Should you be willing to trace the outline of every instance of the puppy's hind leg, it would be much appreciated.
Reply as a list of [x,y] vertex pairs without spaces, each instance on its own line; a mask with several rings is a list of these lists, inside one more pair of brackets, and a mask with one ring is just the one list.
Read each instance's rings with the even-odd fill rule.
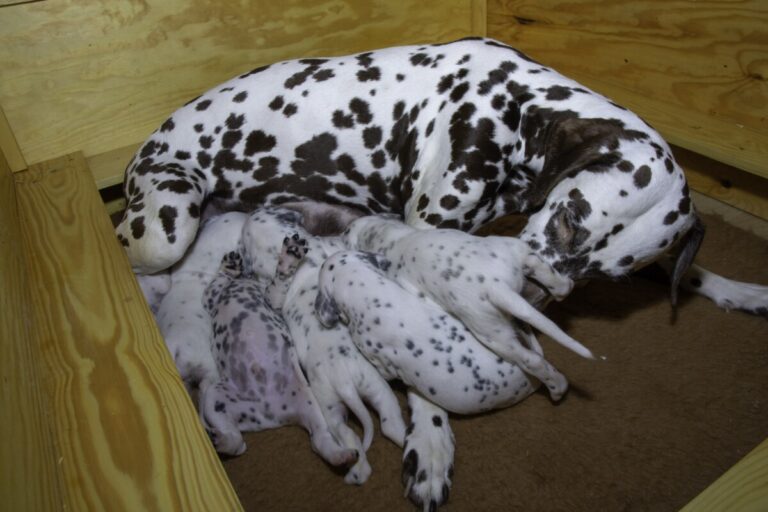
[[200,391],[200,415],[202,422],[212,441],[217,452],[226,455],[239,455],[246,451],[246,445],[236,422],[231,416],[233,411],[227,409],[234,398],[235,391],[228,382],[223,380]]
[[406,429],[399,403],[387,381],[369,364],[362,368],[360,380],[357,386],[358,392],[373,408],[379,416],[382,434],[394,442],[397,446],[402,447],[404,442]]
[[346,423],[344,406],[340,403],[324,411],[324,414],[328,423],[329,429],[334,437],[339,440],[340,444],[346,448],[351,449],[356,451],[358,455],[357,461],[351,466],[346,474],[344,479],[347,484],[360,485],[366,482],[372,473],[372,469],[365,454],[365,450],[358,436]]

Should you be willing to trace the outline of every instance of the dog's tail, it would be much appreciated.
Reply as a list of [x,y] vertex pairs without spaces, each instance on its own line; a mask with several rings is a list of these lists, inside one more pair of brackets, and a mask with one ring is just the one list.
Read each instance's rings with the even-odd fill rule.
[[363,441],[362,445],[364,450],[367,451],[372,443],[374,431],[374,427],[372,418],[368,410],[358,394],[354,386],[350,386],[338,391],[344,403],[350,409],[360,422],[363,428]]
[[696,214],[695,220],[693,225],[683,237],[677,246],[678,250],[674,258],[674,262],[671,274],[671,304],[676,307],[678,297],[677,293],[682,279],[685,274],[690,268],[703,240],[705,232],[705,226]]
[[593,353],[586,347],[563,331],[552,321],[526,301],[520,295],[509,290],[498,290],[494,288],[489,295],[489,298],[494,305],[507,313],[539,330],[566,348],[587,359],[595,359]]

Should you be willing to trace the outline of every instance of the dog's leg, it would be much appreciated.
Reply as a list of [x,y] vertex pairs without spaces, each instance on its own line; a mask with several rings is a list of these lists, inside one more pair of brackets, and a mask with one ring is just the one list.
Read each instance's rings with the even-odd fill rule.
[[568,388],[568,382],[565,376],[543,357],[540,344],[533,338],[535,345],[530,346],[531,340],[527,337],[523,337],[531,348],[524,347],[515,329],[507,318],[500,316],[492,323],[487,321],[482,325],[473,324],[467,326],[480,342],[493,352],[506,361],[516,364],[524,371],[537,379],[547,387],[553,400],[560,400]]
[[176,163],[164,164],[147,164],[151,172],[141,175],[141,164],[132,167],[126,174],[125,196],[128,202],[123,218],[116,229],[117,237],[123,246],[135,272],[149,274],[166,269],[182,258],[197,234],[206,185],[198,175]]
[[[768,286],[731,280],[716,274],[693,263],[689,268],[679,283],[686,290],[705,296],[714,302],[720,307],[727,310],[738,310],[757,315],[768,317]],[[663,257],[657,263],[666,271],[671,274],[674,263]]]
[[282,251],[279,257],[274,277],[266,289],[266,295],[272,307],[277,311],[281,311],[286,296],[291,283],[292,278],[302,261],[308,251],[307,242],[296,233],[291,237],[286,237],[283,241]]
[[360,394],[374,409],[379,416],[382,434],[402,448],[405,437],[405,427],[400,406],[388,383],[371,365],[366,363],[363,367],[361,379],[357,386],[357,390]]
[[226,455],[239,455],[246,451],[246,445],[236,422],[232,417],[232,411],[227,409],[235,395],[235,391],[228,382],[223,380],[200,391],[200,417],[206,430],[211,438],[217,452]]
[[360,485],[366,482],[372,473],[372,469],[365,454],[366,450],[355,432],[346,424],[345,409],[340,402],[323,411],[330,431],[343,447],[353,450],[357,453],[357,461],[351,466],[346,474],[344,479],[347,484]]
[[448,499],[453,476],[454,446],[454,437],[449,425],[447,412],[413,392],[408,391],[408,400],[411,416],[411,423],[406,432],[402,476],[402,480],[405,487],[405,493],[417,506],[422,506],[424,511],[433,511]]

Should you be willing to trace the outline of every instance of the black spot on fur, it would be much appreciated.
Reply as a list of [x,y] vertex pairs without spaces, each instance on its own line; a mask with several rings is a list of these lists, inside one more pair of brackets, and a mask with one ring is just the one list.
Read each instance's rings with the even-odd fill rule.
[[284,100],[282,96],[276,96],[269,104],[269,108],[275,111],[279,110],[283,107],[284,103]]
[[175,127],[175,123],[174,123],[172,118],[169,118],[161,125],[160,130],[162,132],[167,132],[172,131]]
[[357,77],[358,81],[363,82],[372,81],[376,81],[380,80],[381,74],[379,67],[369,67],[371,68],[357,71]]
[[451,195],[446,195],[441,198],[440,203],[441,207],[447,210],[451,210],[457,207],[460,201],[457,196]]
[[175,229],[175,221],[178,216],[178,212],[176,208],[172,206],[166,205],[161,207],[158,213],[163,229],[166,234],[167,239],[169,243],[173,244],[176,240]]
[[651,178],[651,169],[647,165],[643,165],[634,173],[633,178],[635,186],[639,189],[645,188],[650,182]]
[[572,94],[572,90],[568,87],[557,85],[553,85],[547,89],[546,99],[549,100],[558,101],[568,99]]
[[372,126],[364,128],[362,135],[365,147],[369,149],[373,149],[381,143],[382,137],[382,129],[378,126]]
[[196,105],[196,110],[199,111],[205,111],[211,105],[212,101],[210,100],[203,100]]
[[666,225],[670,225],[674,223],[678,218],[680,214],[676,211],[670,211],[664,218],[663,223]]
[[276,146],[276,140],[273,135],[269,135],[260,130],[254,130],[247,136],[244,152],[245,156],[251,156],[257,153],[270,151]]
[[233,102],[240,103],[241,103],[247,99],[248,95],[247,91],[242,91],[238,93],[233,97]]
[[137,240],[143,237],[145,232],[146,228],[143,215],[133,219],[130,224],[131,232],[133,238]]
[[621,258],[618,263],[621,266],[627,266],[631,265],[634,261],[634,257],[630,255],[628,255]]

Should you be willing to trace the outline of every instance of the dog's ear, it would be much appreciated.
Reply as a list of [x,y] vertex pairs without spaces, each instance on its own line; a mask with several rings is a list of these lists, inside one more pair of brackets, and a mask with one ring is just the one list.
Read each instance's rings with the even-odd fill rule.
[[323,326],[327,328],[333,328],[338,324],[341,319],[341,314],[335,299],[327,294],[321,289],[317,294],[314,307],[316,315]]
[[[593,172],[603,170],[618,163],[622,157],[612,149],[617,149],[619,136],[632,137],[631,133],[626,131],[616,120],[589,118],[585,119],[575,118],[560,118],[549,123],[544,136],[544,161],[542,170],[538,175],[528,196],[528,205],[531,209],[541,206],[549,193],[562,179],[583,169],[588,168]],[[609,149],[601,151],[605,146]]]
[[391,265],[391,261],[381,254],[371,252],[361,251],[361,257],[367,261],[373,266],[385,272],[388,270]]
[[671,300],[672,306],[676,306],[677,302],[677,291],[680,283],[685,273],[690,267],[702,243],[705,232],[705,227],[700,218],[696,215],[694,224],[678,243],[675,248],[677,253],[674,257],[675,261],[671,279]]

